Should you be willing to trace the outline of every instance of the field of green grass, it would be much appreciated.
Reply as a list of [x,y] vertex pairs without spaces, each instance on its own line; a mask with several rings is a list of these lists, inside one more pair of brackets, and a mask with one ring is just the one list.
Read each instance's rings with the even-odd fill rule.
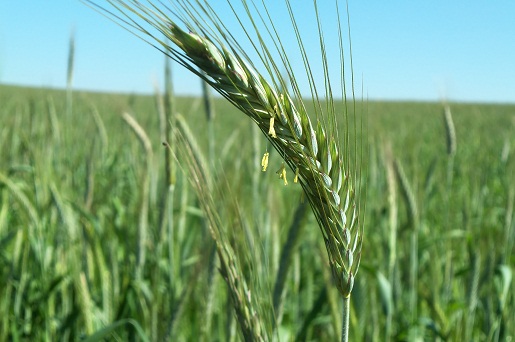
[[[203,98],[174,98],[172,107],[159,96],[120,95],[73,92],[73,103],[68,103],[65,91],[0,86],[0,341],[64,341],[81,339],[119,341],[242,341],[241,314],[246,311],[265,340],[327,341],[340,339],[341,299],[334,286],[322,235],[298,184],[293,183],[293,172],[288,170],[288,186],[276,174],[282,161],[250,120],[221,98],[213,100],[214,117],[207,121]],[[364,117],[364,133],[365,235],[360,267],[353,293],[350,323],[351,341],[512,341],[515,337],[515,252],[515,105],[449,104],[455,135],[449,141],[442,103],[380,102],[357,103],[356,112]],[[199,147],[171,158],[163,144],[171,117],[182,116],[192,135],[184,138]],[[233,270],[222,269],[202,203],[209,197],[223,227],[218,242],[226,247]],[[203,158],[213,186],[194,187],[188,160]],[[234,272],[240,292],[227,285],[227,271]],[[262,172],[260,161],[266,150],[270,152],[269,170]]]

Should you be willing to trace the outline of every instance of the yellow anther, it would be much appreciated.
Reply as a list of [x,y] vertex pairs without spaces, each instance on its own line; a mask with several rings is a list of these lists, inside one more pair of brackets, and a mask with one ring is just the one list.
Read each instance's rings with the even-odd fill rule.
[[267,152],[265,152],[262,158],[261,164],[262,168],[262,171],[265,172],[267,168],[268,164],[269,157],[269,153]]
[[276,133],[274,127],[274,121],[275,121],[274,117],[271,117],[270,120],[270,124],[269,133],[268,131],[269,135],[270,135],[274,138],[278,137],[276,135]]
[[295,176],[293,181],[295,182],[293,183],[298,183],[299,172],[299,168],[297,167],[295,172]]
[[284,185],[286,185],[288,184],[286,176],[286,169],[284,163],[282,163],[281,168],[276,172],[279,176],[280,179],[283,179],[284,183]]

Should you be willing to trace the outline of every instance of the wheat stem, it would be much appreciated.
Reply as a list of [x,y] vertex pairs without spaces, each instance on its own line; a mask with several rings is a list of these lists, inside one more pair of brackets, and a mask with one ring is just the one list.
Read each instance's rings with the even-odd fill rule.
[[72,86],[73,86],[74,63],[75,59],[75,35],[72,30],[70,37],[69,44],[68,56],[67,73],[67,79],[66,94],[67,92],[66,101],[66,112],[69,117],[72,112],[73,90]]
[[142,275],[146,260],[146,256],[148,232],[148,218],[149,204],[150,182],[150,175],[152,167],[153,152],[150,140],[144,129],[139,124],[129,113],[125,112],[121,115],[124,120],[131,128],[138,138],[145,152],[146,161],[146,165],[144,173],[142,177],[142,186],[140,216],[139,220],[137,264],[135,279],[139,282],[142,278]]
[[288,235],[284,246],[282,250],[279,267],[277,272],[276,279],[274,286],[273,297],[273,306],[276,317],[276,325],[280,325],[282,319],[283,305],[283,300],[285,293],[285,288],[286,278],[291,264],[291,260],[298,240],[299,240],[304,217],[306,212],[307,202],[303,201],[298,206],[295,212],[292,222],[288,231]]
[[343,309],[342,322],[342,326],[341,341],[343,342],[347,342],[349,338],[349,326],[350,306],[350,293],[349,296],[343,298]]

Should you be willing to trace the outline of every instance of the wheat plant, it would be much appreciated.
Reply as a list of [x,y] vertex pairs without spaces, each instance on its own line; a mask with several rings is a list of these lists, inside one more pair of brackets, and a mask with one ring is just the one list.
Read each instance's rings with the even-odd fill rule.
[[[143,2],[132,0],[107,0],[108,8],[86,0],[88,4],[99,9],[128,29],[201,78],[254,122],[284,160],[278,172],[285,185],[291,182],[300,184],[311,207],[321,230],[335,283],[344,303],[342,333],[342,340],[348,340],[348,326],[351,293],[360,262],[363,237],[360,202],[360,150],[351,151],[351,131],[358,128],[350,123],[349,114],[352,110],[352,104],[347,105],[347,87],[345,81],[345,63],[343,35],[338,1],[334,6],[338,17],[336,25],[339,41],[330,43],[339,46],[339,69],[341,94],[333,94],[327,55],[327,50],[317,1],[312,2],[315,13],[314,19],[319,37],[325,95],[319,95],[306,47],[303,43],[294,13],[294,5],[288,0],[285,3],[298,44],[311,90],[314,107],[313,113],[309,113],[298,84],[296,72],[290,63],[290,52],[281,44],[281,35],[277,32],[272,15],[264,2],[259,9],[254,3],[241,0],[240,4],[246,14],[239,14],[233,2],[228,1],[229,6],[247,37],[254,36],[253,48],[267,72],[260,73],[241,44],[235,40],[232,31],[238,28],[226,28],[216,12],[207,1]],[[336,113],[334,98],[340,95],[346,103],[344,113]],[[262,168],[266,171],[268,152],[264,153]],[[338,127],[338,115],[342,116],[345,127]],[[281,70],[286,70],[287,79],[281,75]],[[287,93],[288,86],[293,90]],[[351,153],[358,155],[351,158]],[[266,30],[260,29],[263,24]],[[311,121],[314,116],[315,124]]]

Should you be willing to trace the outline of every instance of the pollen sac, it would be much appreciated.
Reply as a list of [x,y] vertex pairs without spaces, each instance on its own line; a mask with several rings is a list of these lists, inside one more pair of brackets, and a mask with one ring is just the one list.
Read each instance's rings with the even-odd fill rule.
[[269,157],[269,153],[267,152],[265,152],[262,158],[261,164],[262,168],[262,171],[265,172],[267,170]]
[[274,117],[271,117],[270,120],[269,128],[269,132],[268,132],[270,136],[273,136],[271,137],[275,138],[277,137],[274,126],[274,121],[275,121]]
[[270,86],[264,79],[263,81],[263,86],[266,92],[269,107],[272,109],[275,114],[274,116],[278,117],[281,121],[283,125],[287,124],[287,120],[283,120],[284,112],[283,106],[279,100],[280,98],[275,91]]
[[299,172],[299,168],[297,166],[296,170],[295,175],[293,182],[294,180],[294,183],[298,183]]
[[286,176],[286,169],[284,163],[282,163],[281,168],[276,172],[279,176],[280,179],[283,179],[284,183],[284,185],[286,185],[288,184]]

